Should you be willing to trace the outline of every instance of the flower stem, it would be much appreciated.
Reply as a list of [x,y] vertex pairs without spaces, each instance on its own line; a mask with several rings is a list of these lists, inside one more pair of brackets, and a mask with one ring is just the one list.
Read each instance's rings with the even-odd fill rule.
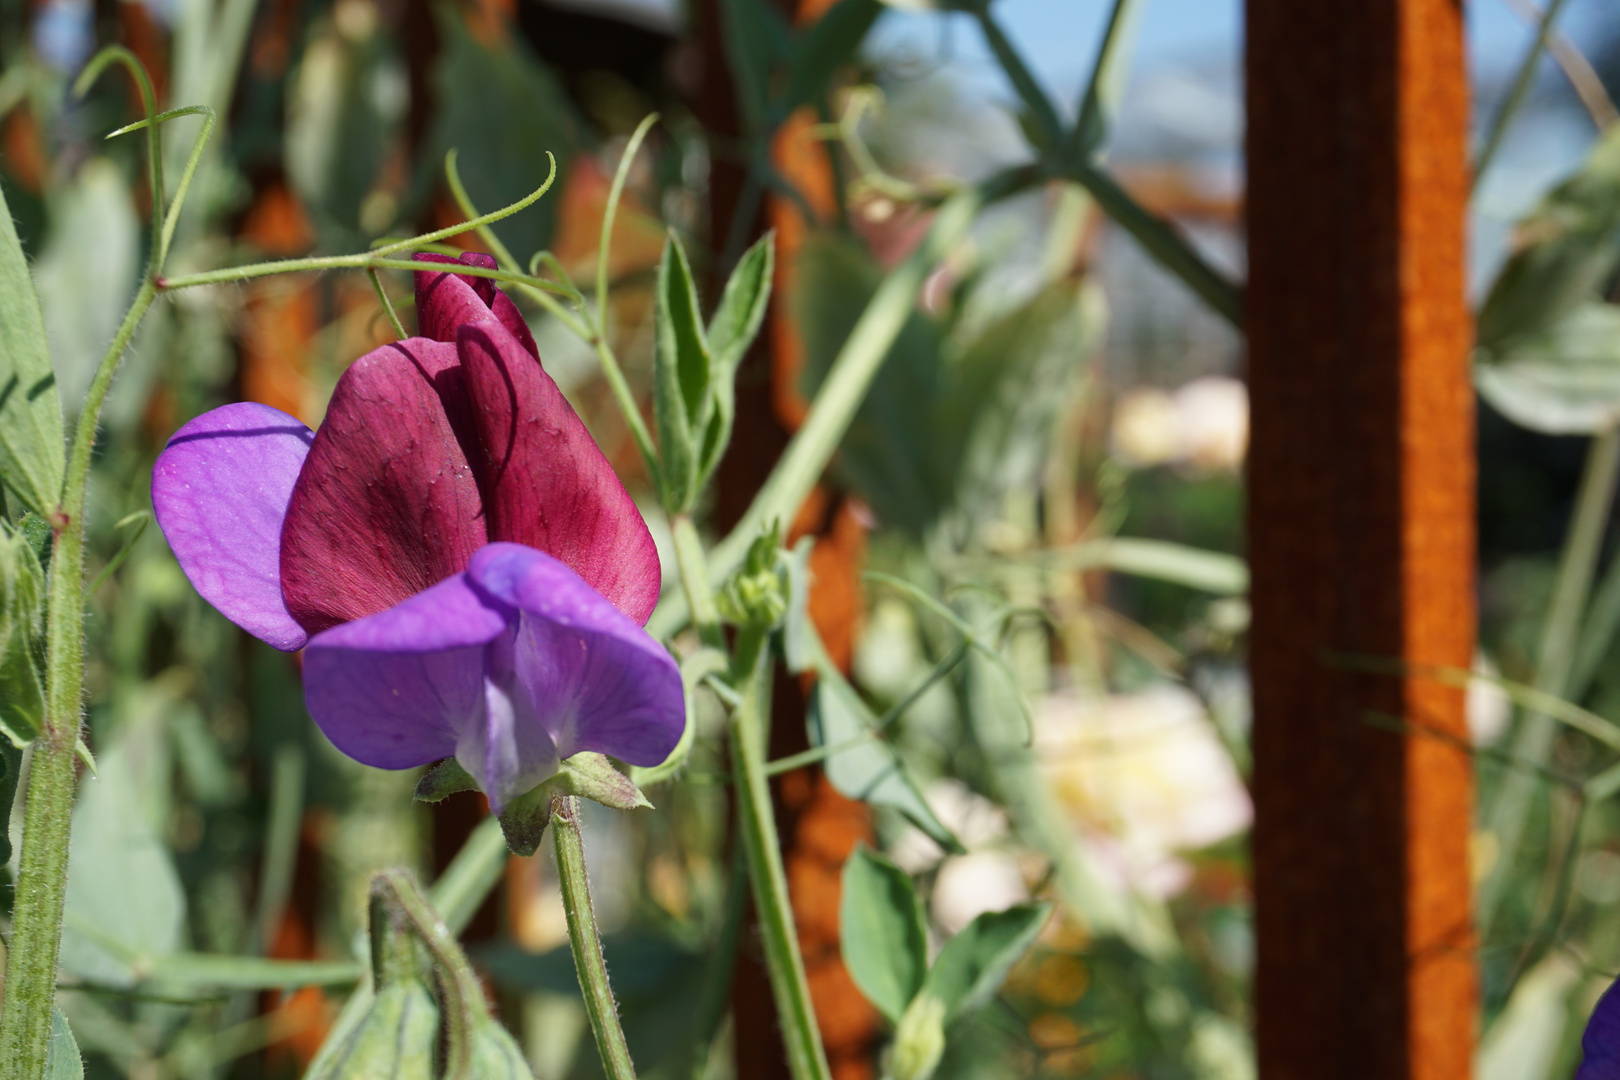
[[48,1054],[62,924],[76,774],[74,761],[80,730],[83,688],[84,515],[86,486],[98,417],[120,358],[157,293],[150,276],[141,287],[94,376],[76,428],[61,500],[52,524],[55,535],[49,574],[47,641],[47,706],[43,732],[35,744],[25,804],[24,828],[6,971],[4,1008],[0,1015],[0,1080],[35,1080],[44,1073]]
[[582,835],[578,823],[578,799],[570,796],[554,798],[551,807],[554,847],[571,948],[586,1009],[605,1072],[611,1080],[635,1080],[636,1075],[620,1023],[607,972],[588,881]]
[[674,553],[682,585],[687,595],[693,623],[698,631],[703,644],[724,651],[726,645],[718,611],[708,574],[706,555],[692,519],[686,514],[677,514],[671,522]]
[[768,628],[749,627],[739,636],[735,670],[742,676],[740,705],[731,713],[731,746],[736,780],[740,839],[743,844],[764,946],[767,967],[786,1047],[789,1067],[794,1080],[830,1080],[830,1073],[811,1001],[789,896],[765,766],[765,733],[769,707],[772,668]]

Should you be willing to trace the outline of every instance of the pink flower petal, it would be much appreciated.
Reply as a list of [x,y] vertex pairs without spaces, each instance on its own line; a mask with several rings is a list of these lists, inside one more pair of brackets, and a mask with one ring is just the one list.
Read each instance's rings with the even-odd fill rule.
[[644,520],[604,455],[553,380],[499,322],[487,320],[465,325],[458,331],[458,347],[482,447],[488,534],[490,539],[526,545],[556,557],[638,624],[645,624],[656,604],[662,578],[657,553]]
[[465,448],[474,436],[455,346],[413,337],[362,356],[340,379],[292,495],[281,540],[281,582],[288,610],[310,634],[382,611],[460,572],[486,539],[479,488]]
[[[419,334],[437,341],[454,343],[459,326],[493,316],[514,335],[530,355],[538,359],[538,350],[527,324],[511,299],[498,289],[493,279],[445,272],[419,271],[414,275]],[[459,260],[435,253],[420,253],[414,256],[415,261],[474,266],[486,269],[496,269],[495,258],[483,253],[467,252]]]

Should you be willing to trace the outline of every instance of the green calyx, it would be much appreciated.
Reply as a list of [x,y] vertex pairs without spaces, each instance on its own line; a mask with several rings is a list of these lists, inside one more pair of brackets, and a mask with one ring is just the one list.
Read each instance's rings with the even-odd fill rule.
[[[617,769],[606,755],[583,751],[564,760],[557,774],[507,805],[498,815],[511,852],[523,856],[531,855],[538,849],[550,819],[553,800],[570,796],[583,797],[614,809],[627,810],[653,807],[651,803],[632,780]],[[441,762],[424,775],[415,791],[417,801],[436,802],[456,792],[478,790],[476,781],[453,757]]]

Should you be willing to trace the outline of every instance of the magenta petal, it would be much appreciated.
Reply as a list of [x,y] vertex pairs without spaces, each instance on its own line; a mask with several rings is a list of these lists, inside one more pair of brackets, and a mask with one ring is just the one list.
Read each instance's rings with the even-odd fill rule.
[[638,624],[645,624],[657,601],[662,578],[654,542],[635,504],[570,404],[541,365],[528,361],[519,344],[497,323],[488,320],[462,327],[457,344],[485,458],[480,468],[484,478],[489,539],[523,544],[558,558]]
[[455,754],[460,732],[484,726],[487,644],[506,635],[515,616],[469,585],[465,575],[459,574],[382,612],[317,633],[309,642],[304,665],[305,697],[312,717],[336,747],[357,761],[380,768],[409,768]]
[[282,528],[294,487],[314,434],[295,417],[261,404],[239,403],[213,410],[189,422],[173,436],[153,467],[152,496],[155,517],[184,571],[199,593],[236,625],[281,650],[301,649],[307,636],[283,601],[280,569]]
[[[446,272],[419,271],[414,274],[419,335],[453,344],[458,328],[468,323],[494,317],[507,328],[532,357],[538,358],[538,350],[526,321],[510,298],[498,289],[493,279]],[[420,253],[414,256],[414,261],[473,266],[494,270],[498,264],[490,255],[468,251],[459,260],[435,253]]]
[[486,538],[478,485],[462,445],[471,435],[454,347],[422,338],[412,338],[375,350],[354,363],[340,379],[292,495],[282,535],[281,582],[289,612],[310,633],[380,612],[462,570]]
[[492,543],[475,556],[466,575],[473,583],[521,613],[512,655],[517,687],[534,712],[534,719],[562,758],[585,750],[607,754],[633,765],[651,766],[663,762],[676,746],[685,728],[685,707],[680,672],[668,652],[565,565],[543,553],[516,544]]

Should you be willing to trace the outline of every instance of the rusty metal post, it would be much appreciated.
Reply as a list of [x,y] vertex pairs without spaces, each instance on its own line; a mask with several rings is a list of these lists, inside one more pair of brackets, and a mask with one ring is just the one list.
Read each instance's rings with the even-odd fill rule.
[[1254,746],[1257,1042],[1262,1080],[1467,1080],[1475,1037],[1476,986],[1467,848],[1473,793],[1461,694],[1427,680],[1356,673],[1334,654],[1400,659],[1409,664],[1468,666],[1474,634],[1474,453],[1464,269],[1468,105],[1460,0],[1247,0],[1248,220],[1251,270],[1247,305],[1253,426],[1249,470],[1249,537],[1253,579]]

